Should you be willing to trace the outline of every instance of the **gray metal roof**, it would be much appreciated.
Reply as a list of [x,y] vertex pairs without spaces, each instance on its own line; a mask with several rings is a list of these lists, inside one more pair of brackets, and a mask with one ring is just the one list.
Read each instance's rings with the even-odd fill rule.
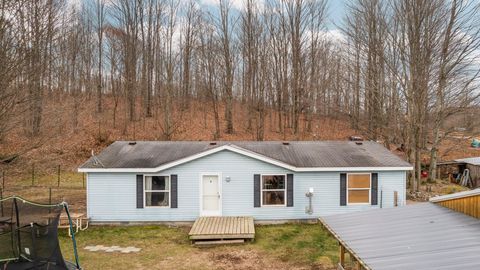
[[471,158],[456,159],[455,161],[457,162],[470,164],[480,166],[480,157],[473,157]]
[[411,167],[411,165],[376,142],[365,141],[360,146],[356,142],[344,141],[293,141],[286,145],[281,142],[275,141],[260,142],[256,141],[220,141],[213,145],[206,141],[138,141],[132,145],[127,141],[116,141],[109,146],[96,156],[100,162],[96,162],[91,158],[79,168],[153,168],[218,147],[225,145],[230,145],[297,167]]
[[433,197],[429,199],[429,201],[434,202],[438,202],[445,201],[449,200],[462,198],[474,196],[480,196],[480,188],[478,188],[476,189],[470,190],[446,195],[438,196]]
[[342,242],[352,251],[371,269],[379,270],[406,269],[438,270],[445,269],[480,269],[480,220],[429,202],[394,208],[367,210],[367,211],[322,217],[321,220],[336,236]]

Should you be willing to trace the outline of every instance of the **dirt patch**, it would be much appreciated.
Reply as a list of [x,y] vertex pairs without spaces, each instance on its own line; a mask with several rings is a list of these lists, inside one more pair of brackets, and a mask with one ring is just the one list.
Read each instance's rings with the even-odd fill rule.
[[251,250],[235,250],[234,253],[231,249],[230,251],[216,252],[211,252],[211,257],[215,264],[219,269],[266,269],[271,266],[270,263],[265,261],[265,256],[261,256],[258,252]]
[[429,201],[430,198],[437,196],[455,193],[463,191],[470,190],[468,188],[461,186],[457,184],[451,183],[446,179],[441,180],[437,180],[433,183],[425,183],[421,187],[419,191],[413,192],[407,189],[407,201],[413,201],[422,202]]
[[316,269],[328,269],[318,265],[306,266],[300,266],[285,262],[279,259],[274,259],[270,256],[267,256],[261,252],[256,250],[238,247],[233,250],[228,250],[220,252],[211,252],[211,258],[218,270],[219,269],[259,269],[293,269],[297,270]]
[[[181,258],[177,256],[171,256],[159,261],[157,264],[149,266],[155,269],[207,269],[230,270],[236,269],[243,270],[257,270],[270,269],[274,270],[279,269],[292,269],[296,270],[317,269],[325,269],[323,268],[319,268],[300,266],[296,266],[273,258],[264,254],[259,251],[251,249],[245,246],[236,246],[234,247],[220,247],[223,251],[218,251],[218,248],[211,248],[199,249],[190,253],[189,256]],[[181,262],[182,266],[179,266],[179,262]]]

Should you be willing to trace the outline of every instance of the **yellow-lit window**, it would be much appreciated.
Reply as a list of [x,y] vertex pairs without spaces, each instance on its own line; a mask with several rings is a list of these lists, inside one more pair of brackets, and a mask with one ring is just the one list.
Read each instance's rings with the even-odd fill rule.
[[359,173],[357,174],[347,174],[347,190],[348,204],[368,204],[370,203],[371,173],[365,174],[367,173]]

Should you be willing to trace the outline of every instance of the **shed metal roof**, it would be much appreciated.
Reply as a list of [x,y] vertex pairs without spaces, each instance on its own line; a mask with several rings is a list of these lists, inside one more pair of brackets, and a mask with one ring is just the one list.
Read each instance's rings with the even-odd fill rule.
[[472,157],[470,158],[456,159],[455,161],[460,163],[464,163],[480,166],[480,157]]
[[474,196],[480,196],[480,188],[475,189],[471,190],[445,195],[432,197],[429,201],[434,202],[439,202],[449,200],[462,198]]
[[376,142],[365,141],[360,144],[348,141],[299,141],[289,142],[287,146],[283,142],[273,141],[262,142],[254,141],[220,141],[213,145],[207,141],[138,141],[132,144],[127,141],[115,141],[95,157],[101,162],[95,162],[95,158],[91,158],[80,167],[80,169],[91,168],[155,168],[182,159],[220,147],[231,146],[295,167],[303,168],[308,167],[322,168],[331,167],[339,168],[348,167],[396,167],[403,168],[412,166]]
[[407,269],[439,270],[444,269],[454,270],[459,269],[480,269],[480,220],[429,202],[394,208],[369,210],[360,212],[321,217],[321,222],[352,252],[370,269],[380,270]]

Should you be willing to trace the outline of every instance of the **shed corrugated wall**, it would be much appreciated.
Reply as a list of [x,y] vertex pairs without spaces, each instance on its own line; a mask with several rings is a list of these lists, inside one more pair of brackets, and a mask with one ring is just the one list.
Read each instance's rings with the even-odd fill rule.
[[469,169],[470,173],[470,177],[471,177],[476,188],[480,186],[480,166],[477,165],[467,164],[467,169]]
[[456,198],[448,200],[437,202],[437,204],[468,215],[478,218],[480,218],[480,195],[475,195],[477,196],[472,196],[461,198]]
[[[95,221],[194,221],[199,215],[199,203],[200,173],[222,173],[222,216],[252,216],[258,220],[297,219],[303,219],[380,207],[380,190],[383,190],[383,207],[393,207],[394,191],[398,191],[399,205],[405,205],[405,171],[378,172],[379,205],[375,206],[367,205],[358,205],[340,206],[340,172],[318,172],[294,173],[294,207],[254,207],[253,174],[284,174],[293,172],[267,163],[226,150],[169,169],[158,173],[167,175],[178,174],[178,208],[136,208],[136,174],[130,173],[88,173],[87,207],[89,218]],[[313,205],[313,215],[305,214],[305,208],[308,204],[308,198],[304,195],[311,187],[314,188]],[[231,178],[230,182],[224,181],[227,176]]]

